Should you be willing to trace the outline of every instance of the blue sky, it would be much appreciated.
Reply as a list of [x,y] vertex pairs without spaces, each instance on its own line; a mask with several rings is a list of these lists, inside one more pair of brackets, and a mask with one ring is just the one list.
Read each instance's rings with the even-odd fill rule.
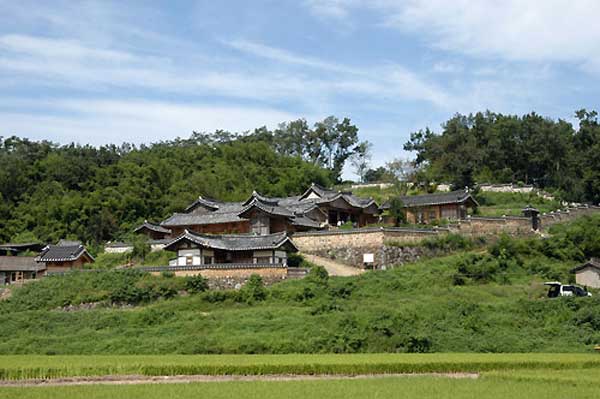
[[34,139],[97,144],[128,142],[148,142],[189,136],[190,132],[223,129],[242,131],[303,117],[312,123],[329,115],[349,116],[360,129],[360,136],[373,142],[373,165],[380,165],[395,157],[407,157],[401,147],[412,131],[429,126],[435,130],[456,112],[466,113],[489,109],[497,112],[522,114],[532,111],[551,117],[572,120],[576,108],[598,109],[600,94],[600,2],[584,0],[476,1],[307,0],[285,1],[88,1],[0,1],[0,136],[18,135]]

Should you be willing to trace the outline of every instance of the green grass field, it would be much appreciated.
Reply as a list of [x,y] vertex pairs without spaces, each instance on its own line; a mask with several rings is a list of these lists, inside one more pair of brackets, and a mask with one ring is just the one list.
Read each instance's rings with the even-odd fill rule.
[[[0,387],[0,398],[87,398],[193,398],[299,398],[303,397],[326,398],[459,398],[597,398],[600,390],[600,354],[562,354],[453,354],[411,355],[378,354],[366,355],[200,356],[51,357],[29,356],[0,356],[0,367],[4,370],[16,370],[54,368],[69,370],[69,375],[88,375],[81,372],[94,366],[106,372],[141,373],[145,370],[166,370],[175,365],[183,368],[174,371],[201,371],[202,367],[219,368],[219,373],[271,373],[284,371],[302,374],[308,371],[352,374],[347,367],[351,366],[356,373],[427,372],[473,371],[482,373],[478,379],[456,379],[428,376],[382,377],[367,379],[284,381],[240,381],[166,384],[63,386],[19,387]],[[140,369],[140,364],[155,369]]]

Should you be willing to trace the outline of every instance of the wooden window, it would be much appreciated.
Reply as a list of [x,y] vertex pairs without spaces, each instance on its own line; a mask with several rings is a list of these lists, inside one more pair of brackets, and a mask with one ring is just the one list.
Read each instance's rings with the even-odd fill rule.
[[429,209],[429,220],[431,221],[436,219],[436,213],[435,209],[431,209],[430,211]]
[[203,261],[204,264],[213,264],[214,262],[214,258],[211,256],[204,256]]
[[271,257],[266,257],[262,256],[264,257],[256,257],[255,259],[255,263],[262,264],[266,264],[271,263]]
[[268,216],[260,214],[256,214],[251,220],[251,229],[253,233],[260,235],[266,235],[270,234],[270,220]]
[[186,266],[190,266],[193,265],[193,256],[186,256]]

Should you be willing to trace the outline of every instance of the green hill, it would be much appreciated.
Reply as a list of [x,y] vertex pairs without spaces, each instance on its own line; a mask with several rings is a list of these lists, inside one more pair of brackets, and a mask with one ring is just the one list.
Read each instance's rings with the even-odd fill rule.
[[80,272],[61,277],[50,277],[14,290],[10,299],[0,302],[0,353],[67,354],[252,353],[395,352],[585,352],[600,342],[600,292],[589,298],[545,298],[544,280],[570,280],[568,270],[588,257],[600,255],[600,216],[581,218],[570,224],[555,226],[549,239],[503,237],[488,247],[427,260],[385,271],[370,272],[357,277],[329,278],[316,268],[307,279],[282,282],[266,289],[257,284],[238,291],[211,291],[195,293],[189,280],[166,276],[154,276],[132,271]]

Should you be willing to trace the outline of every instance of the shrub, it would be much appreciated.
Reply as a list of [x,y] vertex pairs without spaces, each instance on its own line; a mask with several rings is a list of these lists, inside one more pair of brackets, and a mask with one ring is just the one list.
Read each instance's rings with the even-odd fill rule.
[[209,287],[208,284],[208,280],[201,275],[199,273],[198,275],[186,277],[185,282],[185,287],[188,292],[193,293],[198,293],[206,291]]
[[471,249],[474,245],[472,240],[460,234],[452,233],[442,235],[434,238],[423,240],[422,245],[427,248],[431,250],[435,250],[444,252],[448,252],[460,250],[466,250]]
[[151,248],[148,242],[148,237],[141,234],[137,234],[133,240],[133,244],[132,257],[137,258],[144,260],[147,255],[151,252]]
[[251,303],[265,300],[267,296],[267,292],[264,286],[263,282],[262,277],[256,274],[252,274],[246,283],[239,292],[239,299],[244,302]]
[[304,260],[303,256],[297,253],[289,253],[287,259],[287,263],[288,267],[300,267]]
[[313,266],[305,278],[306,282],[307,281],[315,284],[322,287],[327,287],[329,279],[329,276],[327,271],[324,267],[320,266]]

